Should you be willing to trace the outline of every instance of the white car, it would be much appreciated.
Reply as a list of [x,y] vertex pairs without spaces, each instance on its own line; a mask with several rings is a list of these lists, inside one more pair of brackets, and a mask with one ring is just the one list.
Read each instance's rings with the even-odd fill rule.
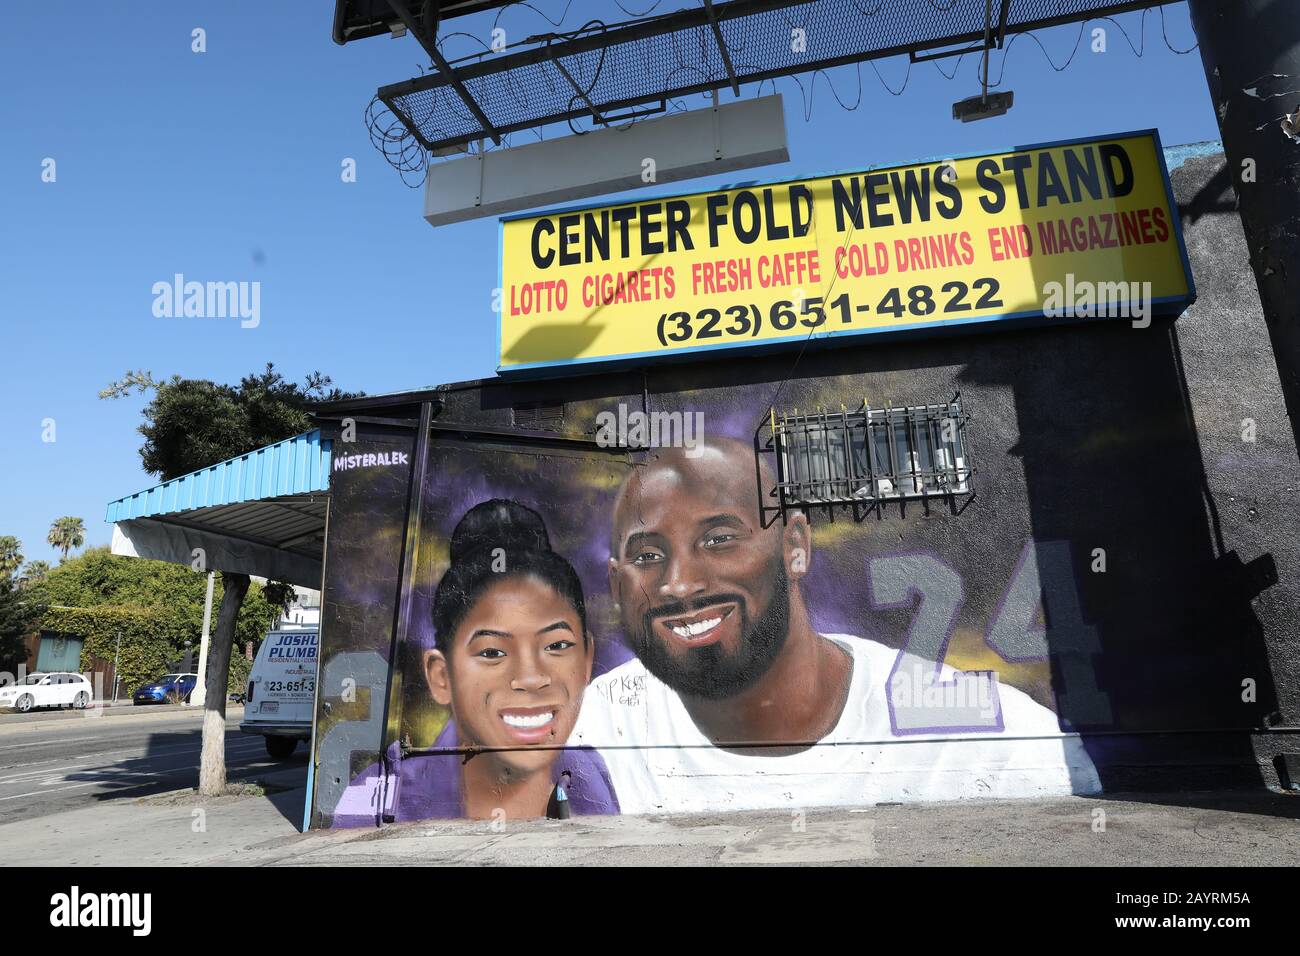
[[88,707],[94,698],[92,686],[89,680],[81,674],[59,672],[55,673],[34,673],[27,676],[21,683],[0,687],[0,707],[8,707],[24,713],[36,707],[71,706],[80,710]]

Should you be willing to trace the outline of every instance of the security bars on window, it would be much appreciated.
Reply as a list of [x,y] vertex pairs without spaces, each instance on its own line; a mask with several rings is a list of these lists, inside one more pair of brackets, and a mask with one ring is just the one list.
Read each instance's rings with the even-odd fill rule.
[[[873,408],[865,400],[858,409],[773,412],[759,430],[758,449],[773,452],[778,481],[769,498],[779,510],[829,505],[867,505],[868,509],[886,502],[913,499],[947,499],[971,493],[972,468],[965,433],[967,421],[958,394],[948,403],[913,406]],[[764,442],[763,431],[771,432]]]

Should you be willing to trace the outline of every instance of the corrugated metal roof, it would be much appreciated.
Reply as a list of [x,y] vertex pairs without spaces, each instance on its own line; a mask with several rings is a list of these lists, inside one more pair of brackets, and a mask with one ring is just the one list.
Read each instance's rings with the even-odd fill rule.
[[203,508],[328,491],[332,442],[322,439],[317,429],[174,479],[109,503],[105,520],[110,523],[140,518],[177,514]]
[[1205,141],[1201,142],[1168,147],[1163,150],[1167,167],[1171,173],[1191,158],[1224,152],[1221,141]]

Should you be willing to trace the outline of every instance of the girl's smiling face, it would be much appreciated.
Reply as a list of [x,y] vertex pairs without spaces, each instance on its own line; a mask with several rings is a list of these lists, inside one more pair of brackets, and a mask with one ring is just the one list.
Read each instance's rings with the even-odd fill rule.
[[452,708],[463,747],[511,748],[495,756],[520,772],[531,773],[549,766],[556,756],[555,746],[565,744],[576,723],[583,692],[590,678],[594,649],[591,641],[584,639],[580,618],[572,604],[541,579],[527,574],[508,577],[485,588],[457,627],[446,654],[435,649],[425,653],[425,674],[433,699]]

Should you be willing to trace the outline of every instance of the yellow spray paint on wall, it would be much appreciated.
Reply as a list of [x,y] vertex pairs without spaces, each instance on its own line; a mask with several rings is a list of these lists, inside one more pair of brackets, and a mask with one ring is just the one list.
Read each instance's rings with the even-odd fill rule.
[[569,209],[503,220],[501,241],[500,372],[769,345],[826,337],[946,329],[996,321],[1056,322],[1095,318],[1129,318],[1140,328],[1155,314],[1181,311],[1195,296],[1157,134],[1150,131],[970,157],[582,209]]

